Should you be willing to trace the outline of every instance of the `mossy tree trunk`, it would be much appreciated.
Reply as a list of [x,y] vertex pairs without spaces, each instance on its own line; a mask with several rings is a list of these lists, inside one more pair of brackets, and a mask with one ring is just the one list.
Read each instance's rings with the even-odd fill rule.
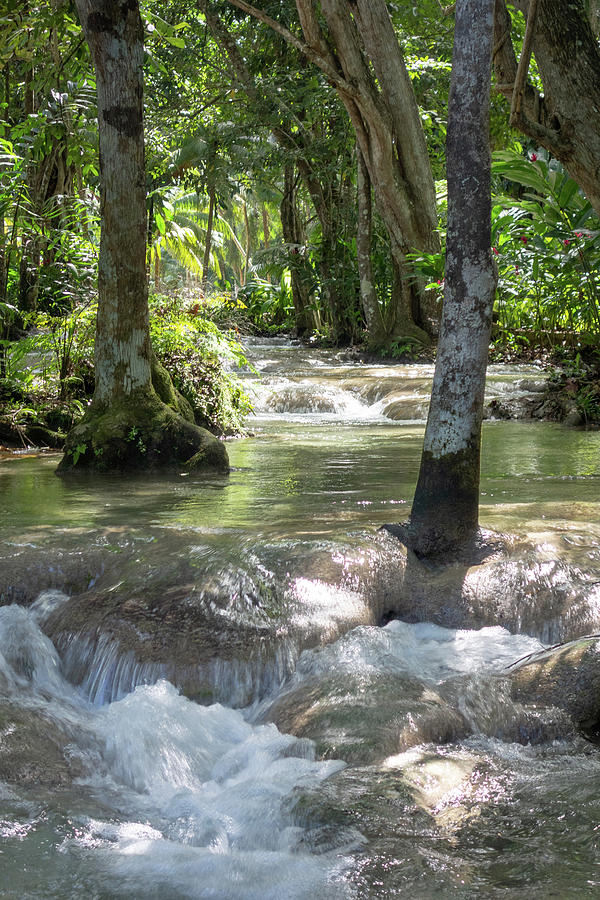
[[447,139],[448,221],[444,304],[432,394],[419,475],[406,541],[419,556],[440,557],[468,547],[478,535],[480,445],[485,381],[496,279],[491,248],[491,165],[489,143],[489,106],[494,0],[458,0],[457,5]]
[[179,466],[189,460],[227,469],[227,453],[215,438],[186,419],[190,410],[174,402],[172,385],[165,387],[163,374],[154,360],[150,339],[145,240],[147,231],[143,119],[143,29],[137,0],[75,0],[79,16],[93,59],[96,73],[101,184],[101,235],[98,275],[98,309],[95,344],[95,393],[83,421],[69,433],[59,473],[84,467],[107,471]]

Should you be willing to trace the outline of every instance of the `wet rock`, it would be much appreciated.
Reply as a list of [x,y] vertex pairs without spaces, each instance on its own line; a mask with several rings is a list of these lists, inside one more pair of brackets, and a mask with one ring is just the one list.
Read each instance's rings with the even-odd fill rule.
[[525,704],[533,704],[538,707],[555,707],[565,712],[578,730],[594,740],[600,740],[600,636],[595,635],[564,644],[528,658],[515,664],[510,671],[511,692],[514,699]]
[[347,674],[341,677],[328,677],[300,684],[278,699],[265,716],[266,720],[274,722],[281,731],[315,740],[319,758],[341,758],[352,764],[364,765],[382,761],[386,757],[422,743],[446,743],[465,735],[470,730],[460,713],[446,704],[435,691],[412,679],[384,674],[361,675],[355,678]]
[[444,684],[440,690],[441,696],[452,707],[459,709],[474,734],[495,738],[503,742],[537,746],[559,740],[572,739],[576,734],[571,718],[562,710],[552,706],[539,709],[522,703],[512,694],[512,685],[506,677],[497,674],[489,675],[479,675],[455,678]]
[[515,387],[519,390],[525,391],[531,393],[543,393],[547,390],[548,384],[546,379],[542,380],[534,379],[521,379],[520,381],[516,382]]
[[11,784],[56,787],[67,785],[83,774],[83,766],[80,758],[70,752],[71,737],[56,723],[38,711],[18,706],[6,700],[0,700],[0,780]]
[[111,568],[97,579],[93,589],[76,594],[46,618],[44,629],[61,653],[66,678],[82,687],[95,703],[118,699],[137,685],[168,678],[187,696],[203,704],[216,701],[243,707],[279,687],[292,673],[301,650],[333,640],[354,625],[374,622],[373,614],[359,591],[338,587],[347,558],[333,559],[331,550],[322,549],[309,554],[305,545],[278,562],[281,572],[267,567],[252,548],[247,557],[239,547],[237,565],[213,554],[199,566],[187,543],[180,547],[181,535],[168,537],[168,547],[144,546],[120,556],[118,570]]
[[[445,627],[477,629],[489,625],[499,625],[514,633],[530,634],[549,644],[582,636],[600,629],[600,573],[591,566],[589,572],[583,572],[569,561],[568,551],[544,539],[537,544],[516,536],[496,535],[498,549],[482,562],[471,564],[466,560],[435,564],[419,560],[395,538],[390,535],[380,538],[389,542],[390,554],[381,553],[379,565],[373,575],[369,590],[380,622],[398,618],[407,622],[431,622]],[[395,559],[390,553],[395,541],[397,549]]]
[[567,411],[563,421],[566,426],[575,427],[580,426],[584,424],[584,419],[580,411],[576,406],[571,406]]

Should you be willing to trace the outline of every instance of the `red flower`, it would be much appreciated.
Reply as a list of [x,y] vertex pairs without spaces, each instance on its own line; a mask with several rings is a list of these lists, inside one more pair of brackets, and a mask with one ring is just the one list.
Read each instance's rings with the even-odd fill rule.
[[530,157],[531,161],[534,162],[538,159],[537,153],[533,152]]
[[528,239],[527,238],[525,235],[521,235],[520,237],[521,243],[522,241],[525,245],[526,244]]
[[499,255],[499,252],[497,248],[496,247],[492,247],[492,251],[496,256]]
[[515,266],[515,273],[519,274],[519,267],[517,266]]
[[578,231],[574,233],[577,238],[581,238],[584,236],[583,232],[579,231]]
[[567,239],[564,239],[563,242],[563,244],[565,247],[570,245],[571,241]]

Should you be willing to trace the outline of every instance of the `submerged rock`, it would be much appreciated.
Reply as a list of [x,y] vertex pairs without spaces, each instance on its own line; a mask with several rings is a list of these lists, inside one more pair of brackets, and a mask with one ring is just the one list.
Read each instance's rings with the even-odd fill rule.
[[396,555],[382,553],[368,589],[378,607],[379,621],[387,622],[394,618],[409,622],[431,622],[445,627],[475,629],[490,625],[499,625],[514,633],[527,633],[547,644],[572,639],[600,629],[600,585],[598,568],[585,572],[570,562],[568,546],[545,540],[545,535],[537,544],[517,536],[494,535],[501,539],[495,552],[481,562],[455,561],[436,564],[420,560],[397,539],[387,534],[388,548],[397,547]]
[[84,768],[80,757],[70,752],[71,737],[62,727],[39,711],[22,707],[5,699],[0,701],[0,781],[23,786],[40,785],[54,788],[66,785],[83,774]]
[[593,635],[555,647],[518,662],[510,670],[511,693],[514,699],[525,704],[533,704],[537,707],[554,707],[565,712],[578,730],[595,741],[600,740],[600,636]]
[[352,764],[364,765],[380,762],[386,757],[422,743],[446,743],[468,734],[469,728],[461,714],[444,702],[437,692],[414,679],[382,673],[361,674],[354,678],[346,672],[341,675],[306,681],[281,696],[269,709],[265,718],[274,722],[281,731],[314,740],[319,758],[341,758]]

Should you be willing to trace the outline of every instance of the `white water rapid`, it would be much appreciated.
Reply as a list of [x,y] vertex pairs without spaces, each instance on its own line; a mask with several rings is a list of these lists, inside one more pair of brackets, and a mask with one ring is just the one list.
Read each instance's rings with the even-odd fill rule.
[[[413,577],[409,591],[420,590],[418,579],[398,562],[400,548],[378,527],[405,519],[416,478],[432,366],[363,365],[336,353],[300,348],[286,340],[251,340],[247,383],[256,400],[250,436],[230,442],[231,476],[116,479],[67,483],[55,477],[56,456],[14,455],[0,459],[0,498],[5,512],[0,539],[0,894],[1,900],[369,900],[375,898],[535,900],[599,896],[600,754],[596,745],[573,733],[556,710],[521,706],[508,695],[505,666],[574,630],[577,634],[600,619],[600,528],[597,522],[600,433],[571,431],[546,422],[488,422],[484,428],[482,519],[486,527],[519,534],[504,567],[473,574],[492,585],[488,628],[451,628],[465,571],[437,583],[435,601],[408,596],[405,620],[377,627],[397,601],[400,577]],[[487,400],[535,394],[540,374],[526,366],[491,371]],[[481,615],[473,592],[460,610],[464,622]]]

